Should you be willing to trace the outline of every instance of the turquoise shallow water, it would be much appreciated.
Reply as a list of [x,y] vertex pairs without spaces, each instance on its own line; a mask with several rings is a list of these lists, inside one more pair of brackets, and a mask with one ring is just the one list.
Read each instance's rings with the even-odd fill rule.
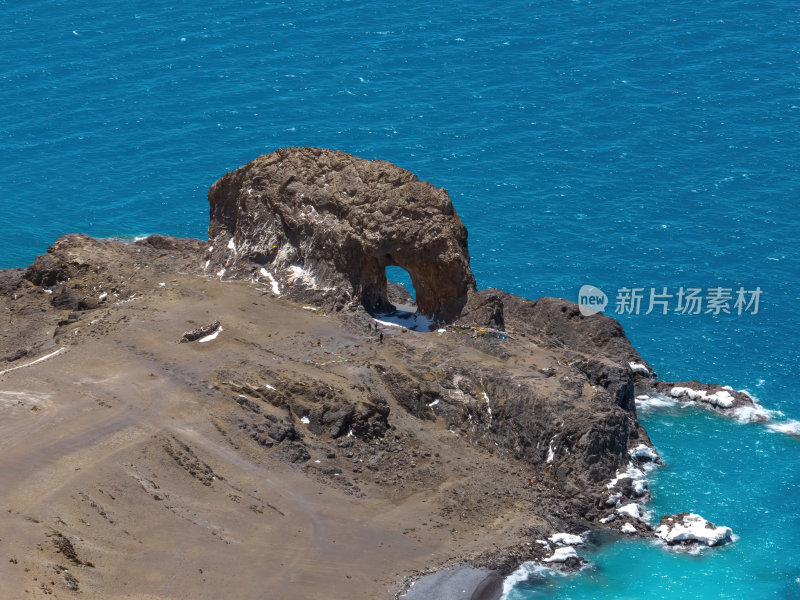
[[[258,155],[286,145],[319,145],[392,161],[447,189],[470,232],[472,263],[479,285],[502,288],[529,297],[553,295],[576,299],[579,286],[593,283],[612,296],[620,287],[761,287],[763,294],[758,315],[625,315],[620,318],[636,347],[664,379],[717,381],[752,391],[767,407],[799,420],[798,388],[800,172],[800,42],[797,3],[723,0],[662,3],[624,3],[605,0],[486,3],[365,2],[185,2],[107,3],[0,0],[4,18],[0,30],[0,140],[3,234],[0,238],[0,267],[27,265],[63,232],[80,231],[99,236],[163,233],[202,237],[207,225],[206,189],[217,177]],[[652,476],[654,514],[691,509],[741,535],[736,545],[698,557],[677,556],[646,544],[607,544],[587,554],[597,567],[580,575],[516,592],[516,597],[800,598],[796,554],[800,546],[797,503],[800,441],[757,425],[742,425],[702,413],[666,411],[642,417],[668,466]]]

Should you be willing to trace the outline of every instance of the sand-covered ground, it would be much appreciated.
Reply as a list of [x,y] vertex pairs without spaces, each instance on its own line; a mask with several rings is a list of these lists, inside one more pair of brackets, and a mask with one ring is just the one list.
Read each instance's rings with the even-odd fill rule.
[[[542,503],[542,494],[552,495],[552,483],[540,481],[531,487],[528,467],[505,452],[487,452],[442,419],[419,419],[400,406],[375,374],[385,367],[408,373],[408,364],[441,356],[511,369],[557,366],[555,355],[530,345],[501,359],[478,349],[468,336],[383,327],[384,343],[368,321],[310,310],[249,283],[226,282],[150,265],[119,274],[129,291],[108,296],[97,308],[84,311],[56,310],[51,306],[52,294],[24,282],[19,293],[2,297],[7,325],[2,350],[7,353],[33,339],[29,354],[0,366],[0,464],[0,577],[2,598],[271,598],[390,598],[411,574],[497,549],[498,555],[530,539],[531,528],[549,529],[553,504]],[[315,405],[326,400],[326,387],[333,399],[386,405],[389,427],[383,436],[365,439],[351,432],[336,437],[315,421]],[[223,325],[215,340],[178,344],[183,332],[215,321]],[[259,423],[292,429],[308,458],[287,438],[281,443],[258,433]],[[306,418],[296,403],[288,409],[269,394],[295,396],[298,387],[311,389]],[[47,360],[23,366],[57,351]]]

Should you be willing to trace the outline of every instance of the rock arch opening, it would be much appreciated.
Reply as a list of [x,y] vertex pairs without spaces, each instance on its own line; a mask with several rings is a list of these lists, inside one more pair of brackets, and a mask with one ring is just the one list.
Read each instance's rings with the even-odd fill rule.
[[421,313],[417,304],[417,295],[414,276],[404,268],[396,264],[388,255],[386,265],[379,272],[380,284],[383,288],[382,300],[368,308],[373,316],[381,323],[388,326],[395,325],[418,331],[429,331],[436,328],[437,324],[432,317]]
[[385,273],[388,285],[388,290],[389,302],[395,305],[400,304],[408,305],[409,304],[416,306],[416,292],[410,274],[400,266],[390,265],[385,268]]

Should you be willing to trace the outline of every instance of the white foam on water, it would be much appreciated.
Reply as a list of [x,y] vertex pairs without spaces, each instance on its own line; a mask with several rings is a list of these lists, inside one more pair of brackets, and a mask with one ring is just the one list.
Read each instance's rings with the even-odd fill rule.
[[771,430],[796,437],[800,437],[800,421],[796,420],[788,420],[788,421],[773,423],[768,423],[767,426]]
[[640,444],[628,452],[631,458],[647,460],[654,462],[659,459],[657,452],[652,448],[644,444]]
[[734,409],[733,414],[739,422],[744,423],[766,422],[782,415],[779,411],[768,409],[764,407],[753,398],[753,406],[744,405]]
[[635,526],[634,526],[630,523],[625,523],[621,528],[622,533],[627,533],[632,534],[637,532],[637,530]]
[[501,600],[507,600],[508,596],[516,586],[533,578],[542,579],[548,576],[560,574],[558,571],[536,563],[530,562],[525,562],[513,572],[504,579]]
[[659,393],[638,395],[635,399],[635,402],[637,411],[641,411],[654,410],[664,408],[669,408],[677,406],[678,402],[674,399]]
[[723,390],[710,394],[703,390],[695,390],[691,388],[676,386],[670,390],[670,397],[658,393],[638,396],[635,398],[637,410],[643,410],[672,407],[678,405],[678,401],[673,399],[683,396],[689,398],[693,402],[710,404],[719,408],[730,408],[734,398],[731,393],[744,394],[752,401],[753,405],[743,405],[735,408],[727,414],[731,415],[740,423],[762,423],[772,431],[800,438],[800,421],[794,420],[781,420],[784,415],[781,411],[767,408],[762,405],[756,397],[746,390],[735,390],[729,386],[722,386]]

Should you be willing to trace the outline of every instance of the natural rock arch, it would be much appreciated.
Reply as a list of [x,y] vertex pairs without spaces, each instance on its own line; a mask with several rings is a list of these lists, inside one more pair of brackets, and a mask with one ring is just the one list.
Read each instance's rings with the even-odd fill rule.
[[358,301],[370,312],[388,308],[386,266],[400,266],[410,274],[416,292],[418,312],[442,321],[456,320],[476,290],[474,277],[470,269],[466,229],[460,220],[446,191],[418,179],[414,174],[385,161],[367,161],[342,152],[316,148],[286,148],[258,158],[216,181],[209,192],[210,215],[209,238],[211,245],[205,269],[222,277],[259,278],[265,283],[275,282],[279,291],[304,289],[323,293],[328,297]]

